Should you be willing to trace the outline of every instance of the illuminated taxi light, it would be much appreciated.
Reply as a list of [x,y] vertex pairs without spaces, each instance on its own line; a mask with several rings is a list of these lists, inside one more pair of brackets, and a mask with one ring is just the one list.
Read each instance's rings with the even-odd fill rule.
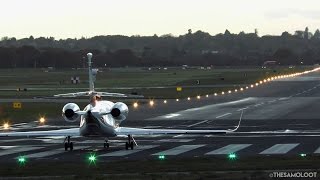
[[239,90],[235,89],[235,93],[236,92]]
[[26,162],[26,158],[23,156],[19,156],[17,160],[19,161],[17,162],[21,165],[24,165]]
[[274,77],[272,77],[271,80],[274,80]]
[[257,83],[254,85],[259,86],[259,83]]
[[246,90],[247,89],[250,87],[246,86]]
[[214,92],[214,96],[217,96],[219,94],[215,93]]
[[165,159],[165,156],[164,155],[160,155],[159,154],[158,159],[163,160]]
[[167,102],[167,100],[164,100],[164,104],[168,103]]
[[220,93],[223,95],[226,93],[224,92]]
[[228,92],[230,95],[231,91],[231,90],[229,90]]
[[240,91],[243,91],[245,89],[241,88],[240,87]]
[[7,123],[4,123],[3,128],[5,129],[9,129],[10,127],[11,126]]
[[188,97],[187,100],[190,101],[191,99],[192,98]]
[[300,157],[306,157],[307,155],[303,153],[302,154],[301,152]]
[[264,83],[262,82],[264,81],[259,81],[260,84]]
[[40,123],[44,123],[45,122],[45,118],[44,117],[40,117],[39,121]]
[[232,160],[236,159],[237,158],[236,154],[232,153],[231,152],[228,156],[229,159]]
[[265,80],[264,78],[263,82],[267,82],[266,78]]
[[154,106],[154,101],[152,99],[149,103],[150,106]]
[[92,163],[96,164],[95,163],[97,160],[97,158],[95,154],[90,154],[88,158],[90,164]]
[[255,85],[251,85],[251,88],[255,87],[253,86]]
[[210,95],[206,95],[207,99],[209,96]]
[[198,94],[197,99],[201,99],[201,96],[199,95]]
[[176,99],[177,103],[179,100],[180,99]]
[[133,105],[134,108],[137,108],[138,107],[138,103],[136,101]]

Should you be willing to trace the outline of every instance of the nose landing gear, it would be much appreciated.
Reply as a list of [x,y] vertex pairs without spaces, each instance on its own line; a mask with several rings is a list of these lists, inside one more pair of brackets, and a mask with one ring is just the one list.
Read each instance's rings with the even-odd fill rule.
[[71,152],[73,149],[73,144],[74,143],[70,142],[70,136],[68,136],[65,138],[65,142],[66,140],[68,141],[64,143],[65,151],[68,151],[69,148]]
[[125,143],[125,147],[127,151],[129,148],[132,150],[134,149],[134,143],[137,145],[133,137],[131,136],[133,135],[128,135],[128,142]]

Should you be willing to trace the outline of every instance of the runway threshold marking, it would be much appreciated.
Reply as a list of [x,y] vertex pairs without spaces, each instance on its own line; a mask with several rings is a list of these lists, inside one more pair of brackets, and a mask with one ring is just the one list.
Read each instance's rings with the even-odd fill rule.
[[217,119],[233,114],[231,113],[227,113],[216,117]]
[[201,124],[208,122],[210,120],[206,120],[193,124],[187,126],[187,127],[191,127]]
[[231,144],[223,147],[210,152],[206,153],[206,155],[210,155],[227,154],[234,153],[248,147],[252,145],[253,144]]
[[45,148],[43,147],[26,147],[20,146],[22,147],[14,148],[6,150],[0,152],[0,156],[3,156],[12,154],[24,152],[29,151],[40,149]]
[[259,153],[260,154],[284,154],[288,152],[294,148],[299,145],[299,143],[295,143],[293,144],[277,144]]
[[134,148],[136,149],[130,150],[121,150],[108,153],[100,155],[98,156],[103,157],[116,157],[125,156],[135,153],[145,150],[157,147],[160,145],[146,145],[144,146],[138,146]]
[[[64,153],[68,152],[69,151],[65,151],[64,148],[60,148],[58,149],[57,149],[46,151],[36,153],[25,155],[27,158],[42,158],[50,156]],[[77,146],[72,150],[77,150],[91,147],[89,146]]]
[[163,151],[153,154],[151,155],[178,155],[195,149],[205,146],[205,144],[202,144],[198,145],[183,145],[170,149]]

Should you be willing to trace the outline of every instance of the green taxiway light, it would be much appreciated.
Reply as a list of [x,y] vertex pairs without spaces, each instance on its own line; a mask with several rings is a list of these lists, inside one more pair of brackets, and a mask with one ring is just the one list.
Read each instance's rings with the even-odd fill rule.
[[26,162],[26,158],[23,156],[19,156],[18,158],[18,162],[20,165],[24,165]]
[[163,160],[165,159],[165,156],[164,155],[160,155],[159,154],[158,159]]
[[90,163],[91,162],[95,162],[96,160],[96,156],[94,155],[90,155],[89,158]]
[[302,154],[301,152],[300,157],[306,157],[307,155],[303,153]]
[[237,158],[236,154],[232,153],[231,152],[228,156],[228,158],[232,160]]

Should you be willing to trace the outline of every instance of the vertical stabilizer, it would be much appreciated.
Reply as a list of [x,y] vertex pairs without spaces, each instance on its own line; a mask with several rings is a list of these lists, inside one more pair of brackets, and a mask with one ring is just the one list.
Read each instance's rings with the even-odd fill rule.
[[87,55],[88,59],[88,65],[89,81],[89,91],[92,92],[94,91],[94,85],[92,73],[92,55],[93,57],[92,53],[88,53]]

